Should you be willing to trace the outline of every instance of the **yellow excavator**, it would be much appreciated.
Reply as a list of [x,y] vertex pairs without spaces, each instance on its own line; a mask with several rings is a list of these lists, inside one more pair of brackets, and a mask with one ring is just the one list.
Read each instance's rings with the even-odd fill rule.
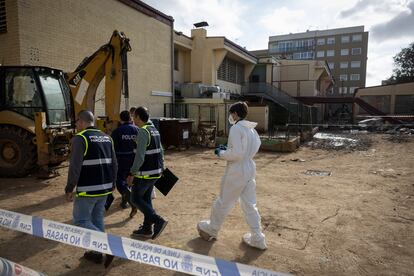
[[128,106],[128,89],[127,52],[131,51],[129,40],[122,32],[114,31],[108,43],[102,46],[94,53],[82,61],[74,72],[65,74],[61,70],[39,66],[0,66],[0,177],[22,177],[39,168],[42,173],[48,175],[52,168],[68,158],[70,148],[69,143],[75,132],[75,117],[78,112],[84,109],[94,112],[96,97],[99,84],[105,77],[105,89],[104,93],[105,109],[105,117],[101,117],[97,122],[99,127],[108,133],[117,126],[121,100],[123,93],[126,100],[126,106]]

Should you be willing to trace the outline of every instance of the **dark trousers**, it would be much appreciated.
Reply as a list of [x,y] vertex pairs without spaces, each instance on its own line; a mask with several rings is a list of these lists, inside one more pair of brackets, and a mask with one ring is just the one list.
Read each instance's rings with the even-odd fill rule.
[[127,185],[126,180],[128,176],[129,172],[129,170],[125,171],[126,170],[121,170],[120,172],[119,170],[117,174],[116,185],[118,192],[122,195],[127,192],[129,192],[127,188]]
[[121,157],[117,159],[118,163],[118,169],[116,183],[116,187],[118,191],[122,196],[123,200],[122,201],[123,203],[125,199],[130,205],[132,208],[131,200],[130,202],[131,193],[129,189],[128,190],[127,180],[134,157],[127,156],[125,157]]
[[133,184],[131,192],[131,200],[132,204],[136,207],[143,213],[144,217],[143,228],[150,229],[152,225],[156,222],[162,218],[157,215],[152,205],[152,192],[155,183],[158,179],[148,179],[134,178]]
[[117,174],[116,185],[118,192],[122,195],[126,193],[129,195],[129,190],[128,190],[126,181],[130,171],[130,169],[133,163],[135,155],[131,156],[127,155],[128,156],[124,156],[117,158],[118,166],[118,170]]
[[[120,170],[122,171],[118,171],[117,176],[116,183],[116,187],[118,191],[121,195],[124,200],[124,197],[131,206],[132,206],[130,200],[130,192],[127,187],[127,182],[126,180],[128,176],[129,172],[130,171]],[[107,202],[106,200],[105,208],[108,210],[114,199],[113,195],[111,193],[111,195],[107,197]]]

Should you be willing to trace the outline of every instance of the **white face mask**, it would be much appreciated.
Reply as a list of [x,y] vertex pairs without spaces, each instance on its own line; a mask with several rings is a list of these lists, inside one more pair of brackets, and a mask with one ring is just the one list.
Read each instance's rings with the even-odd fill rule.
[[235,124],[235,120],[233,118],[231,114],[230,113],[228,120],[231,125]]

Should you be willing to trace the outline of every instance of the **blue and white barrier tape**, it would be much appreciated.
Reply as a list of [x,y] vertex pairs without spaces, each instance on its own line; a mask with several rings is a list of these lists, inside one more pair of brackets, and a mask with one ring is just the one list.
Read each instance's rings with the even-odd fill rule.
[[45,274],[40,273],[21,265],[8,260],[0,257],[0,276],[17,276],[21,275],[28,276],[45,276]]
[[167,247],[96,231],[49,220],[34,216],[27,215],[0,209],[0,226],[22,232],[32,235],[56,241],[85,249],[92,250],[137,262],[175,271],[181,272],[193,275],[207,275],[216,276],[221,275],[230,276],[242,275],[279,276],[290,275],[238,263],[226,261],[221,259]]

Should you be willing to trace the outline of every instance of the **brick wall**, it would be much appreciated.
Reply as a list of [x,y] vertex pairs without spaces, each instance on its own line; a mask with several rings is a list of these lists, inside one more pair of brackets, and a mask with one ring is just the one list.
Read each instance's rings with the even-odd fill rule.
[[[73,71],[82,60],[93,53],[102,45],[108,42],[114,29],[124,32],[129,37],[132,50],[128,56],[130,99],[130,106],[144,105],[148,107],[153,116],[159,116],[163,114],[163,104],[171,102],[171,97],[152,96],[150,91],[162,91],[171,92],[171,27],[116,0],[99,0],[77,1],[55,0],[30,1],[18,0],[18,19],[20,43],[20,63],[25,64],[49,66],[61,69],[65,71]],[[103,115],[103,100],[96,103],[96,115]],[[96,98],[102,98],[102,87]],[[122,100],[121,109],[125,106]]]
[[18,17],[18,12],[17,5],[16,1],[10,0],[5,0],[6,7],[7,29],[7,33],[0,33],[0,64],[7,65],[13,65],[20,64],[20,44],[19,40]]

